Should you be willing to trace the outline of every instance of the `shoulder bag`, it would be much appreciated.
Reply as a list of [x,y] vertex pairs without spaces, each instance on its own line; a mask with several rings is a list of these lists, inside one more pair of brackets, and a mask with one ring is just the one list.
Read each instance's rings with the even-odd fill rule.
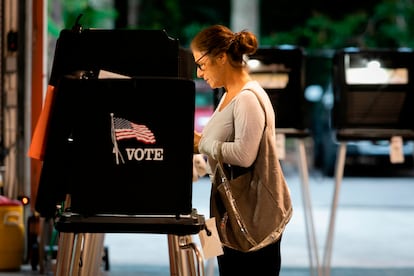
[[[281,235],[292,214],[292,208],[289,190],[275,152],[276,143],[273,131],[266,124],[262,137],[257,157],[251,169],[237,177],[233,178],[227,175],[222,161],[221,144],[219,147],[218,162],[213,179],[211,195],[211,215],[215,217],[219,235],[223,245],[243,252],[255,251],[277,241]],[[253,91],[258,98],[264,110],[260,97]]]

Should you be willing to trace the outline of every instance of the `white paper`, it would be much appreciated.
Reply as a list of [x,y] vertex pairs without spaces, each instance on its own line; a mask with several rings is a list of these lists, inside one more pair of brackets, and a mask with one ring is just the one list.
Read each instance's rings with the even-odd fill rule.
[[199,232],[199,238],[201,243],[204,259],[207,259],[218,256],[223,254],[223,251],[222,244],[219,237],[217,229],[216,224],[215,218],[211,218],[205,221],[205,223],[206,227],[210,233],[210,235],[208,235],[206,230],[204,228],[203,230]]
[[130,79],[131,77],[125,75],[119,74],[112,72],[104,70],[99,70],[98,79],[106,79],[110,78],[115,79]]
[[203,155],[201,154],[194,154],[193,157],[193,182],[197,181],[199,177],[202,177],[206,175],[207,173],[206,169],[207,165],[206,160],[205,160]]
[[403,140],[401,136],[393,136],[390,141],[390,162],[394,164],[397,163],[404,163],[403,143]]

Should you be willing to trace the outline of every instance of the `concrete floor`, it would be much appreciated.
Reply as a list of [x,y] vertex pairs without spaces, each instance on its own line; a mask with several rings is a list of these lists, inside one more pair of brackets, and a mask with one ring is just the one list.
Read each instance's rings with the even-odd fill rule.
[[[414,175],[410,173],[396,176],[345,176],[340,183],[338,194],[338,206],[335,213],[332,254],[328,271],[332,276],[403,276],[414,275]],[[113,276],[139,275],[164,276],[170,275],[167,236],[155,234],[106,234],[105,241],[108,251],[110,270],[102,272],[102,275]],[[315,270],[311,270],[305,220],[303,198],[304,187],[298,171],[293,167],[285,167],[286,177],[291,190],[294,209],[294,214],[285,231],[282,243],[282,267],[281,276],[293,276],[316,275]],[[331,218],[335,179],[323,176],[317,172],[310,172],[308,185],[311,202],[313,222],[316,235],[318,260],[321,264],[325,253],[328,228]],[[208,201],[210,185],[208,178],[203,178],[193,184],[193,206],[201,214],[208,216]],[[39,275],[25,264],[19,272],[0,272],[0,276],[12,275]],[[204,262],[206,276],[218,275],[214,258]],[[199,247],[198,235],[191,237]]]

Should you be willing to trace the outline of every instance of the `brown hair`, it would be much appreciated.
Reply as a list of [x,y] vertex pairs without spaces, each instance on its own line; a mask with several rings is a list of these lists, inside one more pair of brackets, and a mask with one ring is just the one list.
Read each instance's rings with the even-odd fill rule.
[[205,52],[214,57],[224,52],[229,56],[230,62],[234,67],[241,67],[245,65],[243,58],[243,55],[247,55],[255,53],[258,46],[258,42],[256,37],[252,32],[245,30],[235,33],[228,28],[222,25],[213,25],[202,30],[194,37],[191,43],[191,48],[195,49],[201,52]]

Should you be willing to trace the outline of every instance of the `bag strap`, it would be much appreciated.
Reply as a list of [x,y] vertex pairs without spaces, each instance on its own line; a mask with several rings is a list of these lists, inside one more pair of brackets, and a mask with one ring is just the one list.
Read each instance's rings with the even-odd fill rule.
[[220,141],[218,145],[218,152],[217,161],[218,167],[220,174],[222,183],[226,181],[227,179],[227,177],[225,173],[222,157],[222,146],[223,142]]
[[[226,177],[223,161],[222,152],[222,146],[223,142],[220,141],[218,146],[218,150],[217,161],[219,165],[220,171],[221,177],[222,175],[222,180],[227,179],[227,175]],[[260,96],[258,94],[255,90],[248,88],[246,89],[241,90],[244,91],[250,91],[255,95],[259,102],[263,110],[265,117],[265,122],[263,131],[262,135],[264,135],[264,133],[267,127],[267,115],[266,110]],[[255,160],[252,165],[253,167],[255,163],[257,161]]]
[[257,98],[263,110],[265,116],[265,120],[264,129],[266,129],[267,125],[267,115],[265,107],[263,102],[262,101],[262,100],[258,93],[254,90],[250,88],[246,88],[248,89],[244,89],[241,91],[245,91],[247,90],[252,92]]

